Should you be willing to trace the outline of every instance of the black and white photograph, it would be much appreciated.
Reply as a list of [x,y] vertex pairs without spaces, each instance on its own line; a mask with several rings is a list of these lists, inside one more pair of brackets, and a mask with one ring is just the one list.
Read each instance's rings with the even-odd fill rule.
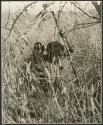
[[2,110],[2,124],[70,124],[102,124],[102,1],[1,1],[1,94],[2,98],[1,102]]

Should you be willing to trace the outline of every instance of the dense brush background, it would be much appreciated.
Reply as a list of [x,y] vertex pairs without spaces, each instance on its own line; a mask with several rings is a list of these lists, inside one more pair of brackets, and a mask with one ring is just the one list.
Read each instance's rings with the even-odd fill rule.
[[[56,82],[61,85],[57,93],[52,91],[55,79],[55,72],[53,72],[53,69],[47,68],[48,71],[47,74],[51,79],[47,79],[47,83],[50,82],[51,84],[49,87],[44,85],[48,90],[48,94],[41,90],[40,84],[36,75],[30,71],[29,63],[25,63],[25,58],[28,58],[32,52],[33,46],[36,41],[42,42],[43,44],[47,45],[48,42],[52,40],[59,40],[63,45],[63,42],[59,35],[53,18],[50,12],[44,17],[35,19],[35,13],[29,13],[28,8],[20,17],[16,23],[12,32],[9,38],[5,42],[5,39],[8,35],[9,31],[7,28],[3,28],[7,23],[7,27],[10,28],[17,15],[20,13],[20,9],[13,13],[10,10],[10,14],[8,18],[8,12],[1,13],[1,24],[2,28],[1,31],[2,61],[2,113],[3,123],[101,123],[101,102],[101,41],[101,24],[99,23],[90,27],[78,29],[73,31],[69,33],[67,39],[73,48],[75,52],[71,54],[71,58],[80,82],[80,84],[78,87],[70,62],[67,58],[62,61],[63,69],[60,73],[60,77]],[[94,20],[86,16],[80,11],[76,12],[70,10],[61,12],[59,19],[59,25],[66,34],[76,23],[81,23],[93,21]],[[98,16],[98,15],[95,9],[93,9],[88,13]],[[54,15],[58,16],[58,12],[56,10]],[[32,117],[32,114],[36,116]],[[25,66],[25,68],[21,67]]]

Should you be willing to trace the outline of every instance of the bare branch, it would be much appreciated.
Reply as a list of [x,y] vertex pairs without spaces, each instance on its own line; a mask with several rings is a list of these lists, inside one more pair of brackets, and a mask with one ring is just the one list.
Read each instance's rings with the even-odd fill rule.
[[74,6],[83,12],[84,14],[93,19],[100,20],[100,18],[93,16],[90,15],[78,6],[73,2],[71,2]]
[[10,32],[8,36],[5,40],[7,40],[9,38],[12,31],[17,21],[24,11],[30,6],[38,2],[36,1],[34,2],[33,2],[24,7],[24,9],[18,14],[11,27]]
[[59,26],[57,22],[57,20],[53,11],[51,11],[52,14],[57,27],[59,32],[59,34],[63,41],[65,45],[69,55],[68,54],[69,60],[70,61],[73,71],[73,72],[77,80],[78,85],[80,86],[80,82],[79,81],[78,76],[75,69],[73,65],[73,63],[71,59],[70,53],[71,51],[71,47],[66,38],[62,32],[62,31]]
[[66,37],[67,38],[69,33],[75,30],[83,28],[86,28],[94,25],[100,23],[100,21],[96,21],[96,22],[82,23],[76,24],[73,28],[68,31]]
[[76,24],[74,27],[75,28],[78,26],[87,26],[88,24],[88,26],[92,24],[96,24],[101,22],[99,21],[97,21],[95,22],[83,23]]
[[[23,13],[24,12],[28,9],[27,8],[36,3],[38,2],[36,1],[34,2],[33,2],[25,6],[23,10],[18,14],[12,25],[10,29],[9,35],[8,35],[6,39],[5,37],[5,41],[9,38],[12,31],[16,23],[19,18]],[[50,5],[54,4],[54,1],[52,2],[51,3],[46,5],[45,8],[45,9],[49,7]],[[44,19],[44,15],[45,15],[44,13],[43,17]]]

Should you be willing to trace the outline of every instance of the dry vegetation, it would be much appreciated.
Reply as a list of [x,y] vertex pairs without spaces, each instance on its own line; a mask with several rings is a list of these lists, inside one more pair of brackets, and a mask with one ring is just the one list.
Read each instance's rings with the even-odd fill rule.
[[[10,35],[7,39],[7,37],[10,31],[9,30],[13,23],[16,17],[20,12],[18,11],[14,13],[10,12],[10,14],[8,17],[8,13],[2,14],[2,27],[6,27],[1,29],[2,31],[1,39],[2,49],[2,88],[3,118],[3,123],[101,123],[101,107],[102,104],[101,99],[101,27],[100,22],[94,25],[86,28],[81,28],[77,30],[74,30],[68,34],[67,40],[74,50],[74,53],[71,54],[71,59],[70,61],[68,57],[61,62],[64,68],[60,73],[60,77],[56,77],[56,72],[54,71],[54,67],[50,67],[48,63],[43,65],[45,75],[45,79],[41,81],[36,71],[32,72],[30,68],[30,62],[25,62],[32,52],[33,46],[36,41],[39,41],[46,45],[49,41],[54,40],[59,40],[63,44],[64,44],[62,39],[58,33],[58,29],[52,16],[51,12],[47,12],[44,17],[40,16],[36,17],[27,11],[29,10],[23,12],[16,22]],[[66,34],[75,24],[94,21],[81,12],[80,12],[64,11],[60,13],[59,22],[60,27]],[[96,10],[91,10],[92,14],[96,15]],[[74,72],[73,72],[73,66],[76,72],[76,77]],[[58,11],[54,14],[58,17]],[[7,27],[4,26],[8,22]],[[71,60],[73,65],[71,67]],[[9,21],[7,20],[9,16]]]

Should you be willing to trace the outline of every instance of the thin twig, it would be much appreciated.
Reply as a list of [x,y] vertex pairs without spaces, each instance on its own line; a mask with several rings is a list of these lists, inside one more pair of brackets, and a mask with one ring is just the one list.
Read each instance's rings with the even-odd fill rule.
[[45,13],[46,9],[52,5],[53,3],[54,5],[54,1],[48,4],[46,4],[46,7],[37,14],[33,20],[34,21],[39,17],[44,17],[42,15]]
[[3,28],[10,31],[10,29],[6,27],[1,27]]
[[63,5],[59,7],[59,12],[57,21],[58,20],[59,20],[61,12],[63,11],[63,9],[67,3],[67,0]]
[[6,28],[9,22],[10,16],[10,2],[9,4],[9,9],[7,22],[5,26]]
[[[18,41],[15,43],[15,46],[17,42],[18,43],[20,40],[24,40],[25,44],[32,50],[32,48],[24,38],[23,37],[20,39],[15,39]],[[19,35],[21,34],[15,26],[15,29]]]

